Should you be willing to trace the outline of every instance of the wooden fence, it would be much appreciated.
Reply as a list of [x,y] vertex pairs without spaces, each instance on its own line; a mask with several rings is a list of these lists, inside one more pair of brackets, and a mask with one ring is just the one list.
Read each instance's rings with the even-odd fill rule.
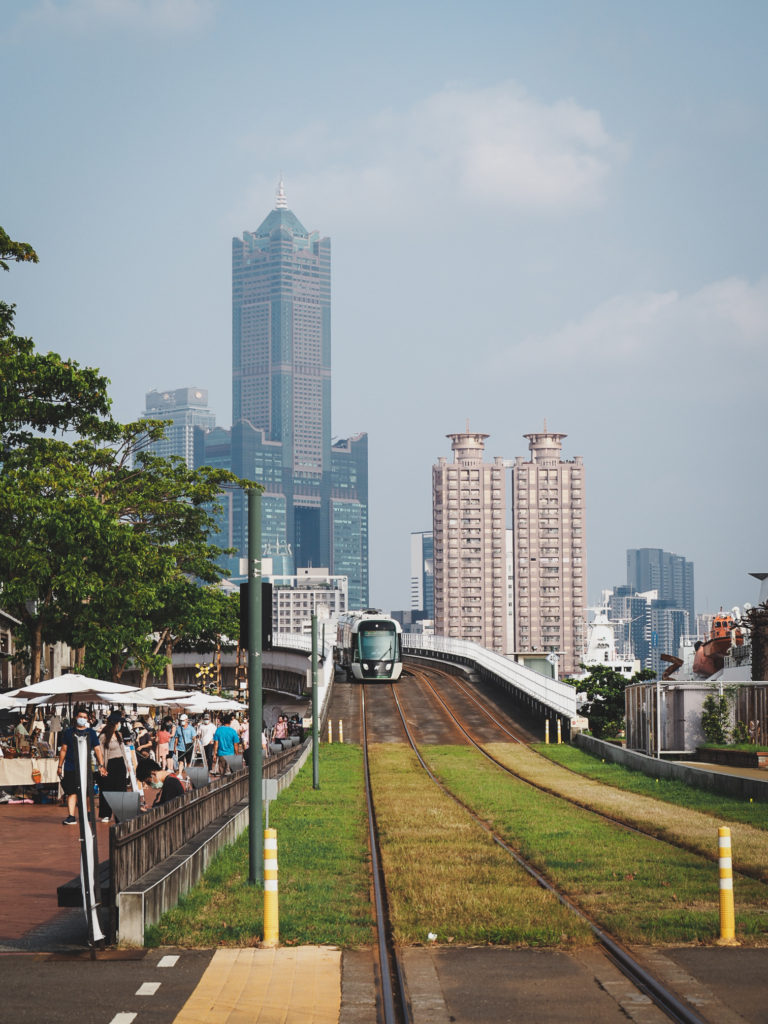
[[[236,804],[247,799],[249,787],[249,770],[245,768],[241,771],[219,778],[213,777],[209,785],[186,794],[184,798],[150,808],[147,812],[110,828],[109,856],[110,882],[109,903],[113,913],[116,905],[117,894],[126,889],[173,854],[182,846]],[[277,778],[286,768],[288,763],[298,756],[310,739],[304,743],[263,760],[263,778]]]

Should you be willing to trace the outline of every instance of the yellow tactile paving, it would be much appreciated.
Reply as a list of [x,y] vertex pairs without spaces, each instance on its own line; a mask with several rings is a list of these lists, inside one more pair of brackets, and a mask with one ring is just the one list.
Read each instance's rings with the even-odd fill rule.
[[218,949],[193,993],[175,1019],[174,1024],[338,1024],[341,998],[341,951],[333,947],[303,946],[271,949]]

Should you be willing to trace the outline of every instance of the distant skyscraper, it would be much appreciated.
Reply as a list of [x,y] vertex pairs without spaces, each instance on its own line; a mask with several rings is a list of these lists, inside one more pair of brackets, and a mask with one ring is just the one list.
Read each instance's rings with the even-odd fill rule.
[[411,571],[411,610],[423,612],[423,617],[428,620],[434,620],[434,538],[433,531],[411,533],[410,559]]
[[695,621],[694,592],[694,565],[682,556],[659,549],[651,548],[627,549],[627,586],[635,593],[642,593],[654,590],[658,592],[658,600],[668,602],[667,607],[682,609],[688,612],[691,627]]
[[499,457],[489,464],[483,461],[484,442],[488,434],[468,433],[447,435],[452,442],[453,463],[442,456],[433,468],[434,606],[435,632],[439,635],[472,640],[491,650],[507,654],[506,516],[505,462]]
[[[332,574],[349,576],[349,608],[364,607],[368,602],[368,510],[367,435],[331,442],[331,334],[330,305],[331,239],[307,231],[287,205],[281,181],[275,207],[258,228],[233,241],[233,394],[232,469],[237,475],[260,482],[265,488],[262,510],[264,554],[289,553],[294,567],[329,566]],[[244,496],[233,495],[233,541],[242,553],[248,548]]]
[[514,608],[515,650],[520,653],[544,651],[558,654],[560,675],[576,672],[583,657],[586,629],[586,560],[584,470],[581,456],[569,462],[561,459],[562,440],[568,435],[547,432],[546,425],[543,432],[524,435],[529,441],[530,461],[517,457],[513,467]]
[[178,456],[184,460],[188,468],[192,469],[199,461],[203,431],[213,430],[216,416],[208,409],[208,390],[201,388],[182,388],[161,392],[153,391],[146,393],[144,419],[170,420],[171,424],[166,427],[165,438],[149,446],[152,452],[161,457]]
[[662,654],[678,655],[682,639],[695,628],[694,599],[694,566],[683,557],[657,548],[627,549],[627,584],[615,587],[610,599],[611,617],[617,620],[634,657],[640,660],[642,667],[661,674],[666,665],[661,659]]

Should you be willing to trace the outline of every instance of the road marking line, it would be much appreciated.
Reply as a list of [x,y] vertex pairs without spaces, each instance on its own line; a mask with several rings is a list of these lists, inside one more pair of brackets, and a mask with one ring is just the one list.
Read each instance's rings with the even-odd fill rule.
[[179,955],[165,955],[158,961],[157,967],[162,968],[167,968],[175,966],[179,958]]
[[138,996],[151,996],[155,994],[159,988],[161,984],[160,982],[144,982],[135,993]]
[[116,1015],[109,1024],[132,1024],[138,1013],[122,1012]]

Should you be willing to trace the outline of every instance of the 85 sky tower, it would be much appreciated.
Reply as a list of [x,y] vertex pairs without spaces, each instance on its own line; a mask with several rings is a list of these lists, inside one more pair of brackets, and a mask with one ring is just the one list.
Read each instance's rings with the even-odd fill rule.
[[[367,436],[363,434],[334,444],[331,435],[331,239],[307,231],[288,206],[281,181],[274,208],[256,230],[233,240],[233,403],[232,470],[264,485],[262,534],[265,554],[287,554],[296,566],[328,566],[333,573],[349,576],[349,607],[362,607],[368,603],[368,525]],[[242,539],[236,528],[234,538],[240,548]]]

